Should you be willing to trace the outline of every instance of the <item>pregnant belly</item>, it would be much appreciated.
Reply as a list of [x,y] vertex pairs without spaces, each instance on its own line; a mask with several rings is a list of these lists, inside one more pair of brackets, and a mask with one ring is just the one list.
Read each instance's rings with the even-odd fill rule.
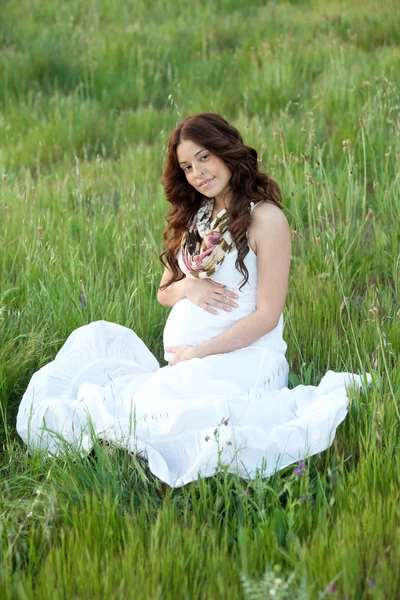
[[[244,302],[242,299],[240,306],[233,309],[229,312],[223,310],[219,310],[217,315],[208,312],[184,298],[176,303],[169,314],[163,333],[163,342],[164,348],[170,346],[185,344],[195,346],[211,339],[221,334],[230,327],[237,321],[255,310],[254,302]],[[173,355],[164,351],[164,358],[167,362]]]

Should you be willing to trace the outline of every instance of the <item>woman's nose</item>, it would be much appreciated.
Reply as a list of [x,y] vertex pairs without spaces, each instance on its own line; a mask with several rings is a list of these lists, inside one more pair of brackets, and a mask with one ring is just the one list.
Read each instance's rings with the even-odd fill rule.
[[193,172],[195,176],[195,177],[199,177],[203,175],[203,171],[200,165],[193,165]]

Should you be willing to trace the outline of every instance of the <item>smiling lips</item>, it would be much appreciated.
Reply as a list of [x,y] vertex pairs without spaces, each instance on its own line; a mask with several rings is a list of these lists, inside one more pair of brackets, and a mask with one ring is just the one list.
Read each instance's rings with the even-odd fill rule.
[[206,185],[214,179],[214,177],[209,179],[208,179],[201,183],[201,185],[200,183],[198,187],[202,187],[202,186]]

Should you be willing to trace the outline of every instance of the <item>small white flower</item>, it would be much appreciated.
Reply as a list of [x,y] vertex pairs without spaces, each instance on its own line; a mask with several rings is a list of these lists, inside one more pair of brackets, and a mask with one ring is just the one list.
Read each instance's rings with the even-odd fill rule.
[[275,596],[276,594],[276,590],[274,589],[270,589],[269,592],[270,596]]
[[274,581],[275,586],[278,587],[280,587],[278,586],[282,583],[282,579],[280,578],[276,578]]

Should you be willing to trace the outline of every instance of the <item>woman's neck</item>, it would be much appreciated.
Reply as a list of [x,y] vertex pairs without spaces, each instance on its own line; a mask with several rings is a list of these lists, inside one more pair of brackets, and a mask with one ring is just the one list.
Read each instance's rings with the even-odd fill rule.
[[213,212],[218,214],[223,208],[229,209],[228,208],[230,204],[231,198],[229,193],[224,193],[226,194],[221,194],[215,197],[214,198],[214,210]]

